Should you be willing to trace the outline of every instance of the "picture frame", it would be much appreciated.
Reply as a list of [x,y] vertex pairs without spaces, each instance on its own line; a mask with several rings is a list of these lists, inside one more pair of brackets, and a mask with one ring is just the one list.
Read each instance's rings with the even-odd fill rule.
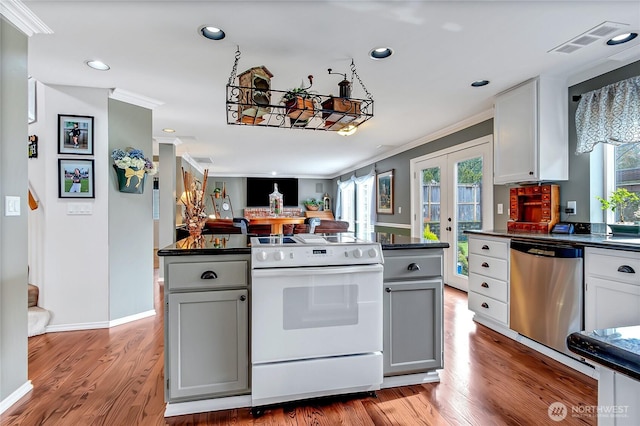
[[90,116],[68,115],[58,114],[58,154],[93,155],[94,135],[94,117]]
[[[94,159],[58,159],[59,198],[95,198],[94,183]],[[74,180],[74,175],[79,176]]]
[[394,212],[393,208],[394,202],[394,169],[380,173],[376,175],[376,212],[379,214],[393,214]]

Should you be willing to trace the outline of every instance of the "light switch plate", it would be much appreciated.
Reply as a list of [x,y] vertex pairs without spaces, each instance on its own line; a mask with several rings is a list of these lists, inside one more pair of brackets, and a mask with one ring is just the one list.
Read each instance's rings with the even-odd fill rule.
[[5,196],[5,216],[20,216],[20,197],[14,196]]
[[504,208],[503,210],[503,205],[504,204],[501,203],[497,204],[497,214],[503,214]]

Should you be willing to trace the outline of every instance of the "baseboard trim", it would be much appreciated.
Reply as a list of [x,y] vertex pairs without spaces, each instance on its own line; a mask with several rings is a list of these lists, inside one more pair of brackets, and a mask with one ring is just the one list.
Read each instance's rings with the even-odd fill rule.
[[502,325],[480,316],[476,314],[473,319],[478,323],[483,325],[495,331],[532,349],[557,361],[585,375],[598,380],[599,376],[599,371],[591,365],[550,348],[526,337]]
[[83,330],[109,328],[135,321],[141,319],[156,315],[155,309],[147,311],[110,321],[67,324],[53,325],[46,326],[45,333],[54,332],[74,331]]
[[392,376],[384,377],[381,389],[403,386],[415,385],[419,384],[439,382],[440,381],[439,370],[431,371],[430,372],[418,373],[404,375]]
[[8,409],[14,404],[18,401],[29,392],[33,389],[32,381],[28,380],[15,391],[6,398],[0,402],[0,414],[4,413]]
[[124,324],[141,319],[156,315],[155,309],[151,310],[132,315],[114,320],[109,321],[109,327],[113,327]]
[[168,417],[205,412],[250,407],[252,403],[251,395],[243,395],[239,396],[227,397],[203,400],[175,403],[167,403],[164,415],[164,417]]

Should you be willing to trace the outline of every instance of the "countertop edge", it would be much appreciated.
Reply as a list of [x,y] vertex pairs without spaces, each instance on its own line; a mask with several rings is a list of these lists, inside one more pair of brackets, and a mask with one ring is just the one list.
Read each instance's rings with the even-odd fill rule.
[[590,337],[576,331],[567,337],[567,346],[571,351],[597,363],[618,372],[626,375],[636,380],[640,380],[640,355],[617,347]]
[[532,241],[540,243],[547,242],[560,243],[615,250],[622,250],[636,252],[640,252],[640,244],[626,243],[622,240],[617,241],[607,240],[608,235],[600,234],[537,234],[508,232],[505,230],[464,230],[465,235],[480,235],[512,239]]

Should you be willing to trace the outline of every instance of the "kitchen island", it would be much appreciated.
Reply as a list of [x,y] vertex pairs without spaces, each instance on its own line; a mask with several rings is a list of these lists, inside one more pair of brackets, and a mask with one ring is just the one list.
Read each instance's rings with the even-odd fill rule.
[[598,382],[598,425],[640,425],[640,326],[630,326],[572,333],[567,339],[567,344],[570,350],[583,357],[594,362],[600,366],[600,374]]
[[[250,312],[261,300],[253,300],[252,281],[252,260],[251,238],[245,235],[213,235],[186,238],[160,250],[157,254],[165,258],[165,400],[167,404],[165,416],[252,406],[252,389],[250,379],[250,339],[251,333]],[[386,387],[440,380],[435,370],[442,368],[442,294],[442,251],[449,244],[384,233],[375,233],[359,239],[379,243],[385,260],[383,293],[379,296],[384,316],[383,341],[384,366],[379,379],[382,387]]]

